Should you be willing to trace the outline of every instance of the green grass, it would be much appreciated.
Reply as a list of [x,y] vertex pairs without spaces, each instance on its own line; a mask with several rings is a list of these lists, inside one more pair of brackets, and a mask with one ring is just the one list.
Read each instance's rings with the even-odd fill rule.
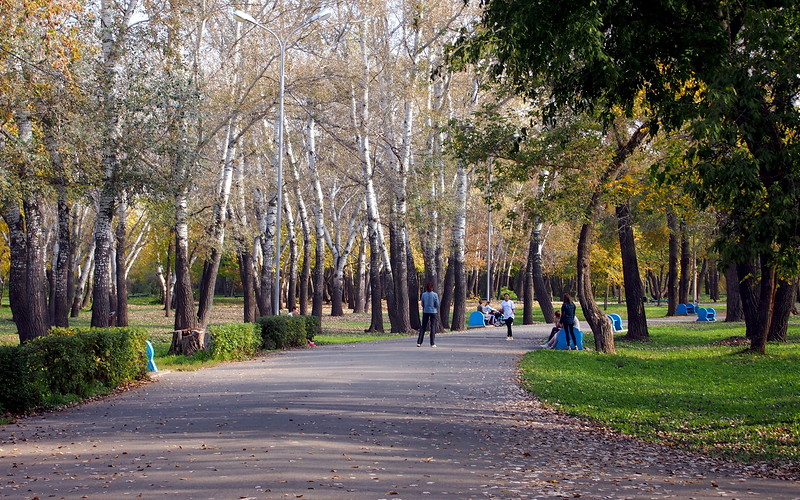
[[363,333],[356,333],[352,334],[322,334],[314,336],[314,341],[316,345],[333,344],[339,344],[360,342],[380,340],[389,338],[408,337],[407,335],[398,335],[394,334],[378,335]]
[[154,360],[158,369],[164,371],[193,371],[213,366],[220,362],[211,359],[209,351],[200,351],[193,356],[177,355],[167,355],[171,342],[159,342],[153,344],[155,353]]
[[711,346],[714,342],[729,337],[743,335],[743,325],[717,323],[676,327],[650,327],[651,343],[617,341],[617,355],[603,355],[589,351],[579,352],[542,350],[529,353],[522,362],[523,385],[545,402],[570,414],[589,417],[616,429],[644,439],[669,443],[683,448],[745,461],[799,462],[800,455],[800,379],[797,375],[800,362],[800,326],[790,325],[788,344],[771,343],[765,356],[743,353],[743,347]]

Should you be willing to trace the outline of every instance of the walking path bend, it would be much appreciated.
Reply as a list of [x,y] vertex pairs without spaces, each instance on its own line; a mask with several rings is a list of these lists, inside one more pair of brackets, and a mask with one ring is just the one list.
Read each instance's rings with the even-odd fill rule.
[[160,374],[157,381],[129,392],[67,410],[24,419],[0,428],[0,498],[176,499],[369,499],[698,498],[755,498],[800,499],[800,483],[749,477],[744,467],[644,443],[617,435],[590,423],[546,410],[516,386],[516,366],[521,355],[542,342],[550,327],[542,324],[515,328],[515,341],[506,342],[504,328],[487,328],[437,336],[438,348],[417,347],[411,338],[298,350],[194,372]]

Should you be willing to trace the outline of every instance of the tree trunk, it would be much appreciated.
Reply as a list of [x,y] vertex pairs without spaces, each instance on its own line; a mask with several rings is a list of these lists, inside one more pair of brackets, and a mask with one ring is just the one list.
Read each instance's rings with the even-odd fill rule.
[[636,250],[629,202],[617,205],[616,210],[618,225],[618,231],[621,254],[628,321],[628,332],[625,337],[634,340],[644,340],[649,339],[649,335],[644,305],[644,292],[640,276]]
[[314,200],[312,208],[314,219],[315,241],[315,262],[313,274],[312,315],[321,318],[322,314],[324,282],[325,248],[325,243],[324,200],[316,164],[316,122],[311,112],[307,118],[304,136],[307,165],[312,177]]
[[741,262],[736,264],[736,269],[739,280],[739,292],[741,299],[746,328],[746,336],[753,342],[759,334],[758,328],[759,314],[760,291],[757,284],[758,269],[755,262]]
[[408,279],[407,279],[409,303],[409,320],[411,328],[415,331],[418,331],[421,327],[419,303],[416,299],[417,296],[421,296],[420,285],[413,256],[413,252],[409,251],[407,254],[407,265]]
[[248,249],[244,248],[238,252],[238,260],[243,291],[244,300],[243,309],[243,321],[252,323],[256,321],[257,306],[255,301],[254,286],[253,286],[255,279],[253,260],[252,254]]
[[207,259],[204,263],[203,272],[199,288],[199,300],[197,312],[198,323],[199,329],[205,329],[210,319],[217,279],[223,250],[230,198],[234,174],[234,158],[236,150],[234,135],[235,118],[231,117],[228,122],[226,135],[222,157],[222,165],[214,203],[211,223],[207,230],[211,246]]
[[796,282],[793,284],[778,278],[777,289],[775,295],[775,304],[767,340],[777,342],[787,342],[788,319],[795,301],[797,286]]
[[678,303],[687,304],[690,302],[689,296],[690,276],[691,264],[690,266],[691,256],[690,245],[686,221],[680,221],[681,246],[680,263],[680,275],[678,295]]
[[362,313],[366,312],[366,306],[367,284],[366,280],[367,268],[366,257],[367,239],[367,226],[363,224],[359,241],[359,249],[356,269],[354,278],[355,296],[355,302],[354,313]]
[[69,327],[69,275],[72,250],[70,227],[70,209],[67,194],[67,180],[61,154],[58,148],[55,132],[56,125],[53,111],[47,107],[43,101],[39,101],[37,106],[42,124],[44,146],[48,153],[54,173],[54,186],[57,193],[57,236],[56,253],[53,265],[53,290],[51,307],[52,311],[52,325],[59,327]]
[[737,271],[737,267],[735,263],[730,263],[726,269],[726,312],[726,322],[736,322],[744,320],[744,314],[742,300],[740,292],[739,281]]
[[666,316],[675,316],[678,303],[678,273],[679,251],[678,228],[678,218],[671,210],[667,215],[667,222],[669,230],[669,258],[667,288],[667,305],[668,307]]
[[175,203],[175,215],[176,219],[175,230],[175,277],[176,281],[174,292],[175,307],[174,312],[174,327],[176,331],[197,328],[197,318],[194,312],[194,303],[189,261],[188,238],[188,206],[185,189],[181,188]]
[[128,326],[128,303],[127,280],[127,228],[128,206],[125,192],[120,192],[117,210],[118,218],[115,232],[116,244],[116,284],[115,326],[124,327]]
[[536,250],[533,255],[532,268],[532,276],[534,289],[537,301],[541,309],[546,323],[553,323],[555,318],[551,293],[544,278],[544,274],[542,264],[542,250],[543,244],[541,232],[541,222],[532,231],[531,245],[535,246]]
[[578,286],[578,294],[583,313],[594,335],[595,349],[599,352],[615,354],[613,330],[610,320],[599,308],[596,303],[591,285],[590,256],[593,239],[593,223],[588,222],[583,224],[579,237],[577,262],[578,268],[577,276]]
[[750,351],[760,354],[765,354],[766,345],[775,309],[776,281],[776,273],[774,268],[768,264],[768,259],[762,255],[761,258],[761,272],[759,302],[757,312],[757,324],[751,329],[749,324],[746,329],[755,333],[751,339]]
[[456,190],[455,194],[456,206],[452,235],[453,277],[454,286],[453,301],[453,314],[450,329],[456,331],[465,330],[466,306],[465,241],[466,237],[466,209],[467,193],[469,188],[468,175],[465,165],[459,163],[456,179]]
[[437,331],[441,331],[445,329],[451,329],[450,318],[450,308],[453,301],[453,297],[455,285],[454,264],[455,257],[452,254],[453,249],[451,246],[451,254],[446,268],[441,296],[441,303],[438,317],[441,324],[441,329],[437,329]]
[[369,237],[370,243],[370,268],[369,273],[370,277],[371,311],[371,322],[367,332],[384,332],[382,308],[382,295],[380,269],[381,263],[381,253],[377,240],[377,236],[373,234],[373,228],[370,228],[370,233]]

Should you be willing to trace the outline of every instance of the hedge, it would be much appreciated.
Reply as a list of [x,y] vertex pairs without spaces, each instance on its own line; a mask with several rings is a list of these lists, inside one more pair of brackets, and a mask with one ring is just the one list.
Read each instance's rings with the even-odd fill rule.
[[146,370],[145,340],[148,334],[146,329],[121,327],[104,329],[86,328],[59,328],[51,330],[50,335],[34,339],[22,346],[5,346],[0,354],[0,408],[11,411],[22,411],[33,408],[48,399],[57,399],[71,395],[86,397],[100,392],[112,390],[118,386],[145,377]]
[[212,358],[220,360],[232,360],[247,359],[257,352],[262,343],[261,326],[254,323],[227,323],[225,324],[213,324],[209,326],[210,340],[210,351]]
[[35,379],[29,368],[28,357],[29,349],[18,345],[2,345],[0,349],[0,411],[22,412],[41,405],[44,389],[39,380]]
[[307,316],[265,316],[257,319],[257,323],[260,325],[262,341],[261,348],[266,350],[279,349],[284,349],[294,347],[299,347],[307,345],[309,340],[313,339],[313,332],[309,338],[309,321],[305,318],[314,318]]

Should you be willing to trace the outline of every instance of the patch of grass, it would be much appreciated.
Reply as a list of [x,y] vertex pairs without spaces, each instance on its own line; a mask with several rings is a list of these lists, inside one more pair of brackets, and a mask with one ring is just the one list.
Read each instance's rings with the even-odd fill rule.
[[726,337],[744,335],[744,325],[718,323],[675,327],[650,327],[652,341],[647,343],[618,342],[616,356],[588,352],[550,351],[542,350],[529,353],[522,362],[523,385],[543,401],[571,414],[590,417],[620,431],[648,440],[664,442],[695,451],[747,461],[800,462],[800,379],[796,376],[800,353],[800,327],[791,324],[788,343],[770,343],[765,356],[743,353],[743,347],[715,347],[712,343]]
[[360,342],[380,340],[389,338],[408,337],[407,335],[388,334],[386,335],[377,335],[364,333],[362,334],[322,334],[314,336],[314,342],[319,345],[330,344],[339,344]]
[[159,370],[181,371],[193,371],[213,366],[220,362],[212,359],[209,351],[199,351],[194,356],[176,355],[167,355],[171,342],[160,342],[158,343],[153,343],[155,353],[154,358],[156,365]]

